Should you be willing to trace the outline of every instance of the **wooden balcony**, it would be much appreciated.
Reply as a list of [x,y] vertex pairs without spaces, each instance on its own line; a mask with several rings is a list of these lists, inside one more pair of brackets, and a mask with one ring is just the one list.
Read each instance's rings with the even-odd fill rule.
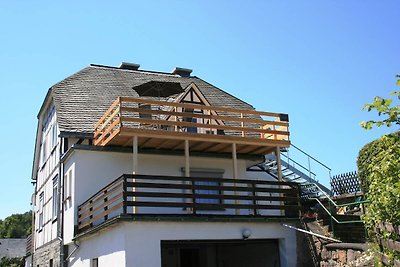
[[263,155],[269,153],[278,147],[286,147],[290,146],[288,126],[289,126],[287,114],[282,114],[243,109],[239,109],[192,104],[123,97],[119,97],[111,106],[95,126],[94,139],[94,144],[101,146],[111,145],[122,146],[132,146],[133,136],[138,136],[138,147],[143,148],[178,150],[184,150],[184,140],[190,141],[190,151],[226,153],[232,152],[232,143],[236,144],[238,154],[246,154]]
[[298,218],[299,210],[299,189],[298,184],[285,182],[271,181],[263,181],[243,179],[182,177],[166,176],[130,175],[124,174],[92,196],[78,207],[78,234],[115,218],[126,217],[135,218],[145,215],[149,217],[155,216],[159,219],[171,216],[180,220],[184,218],[206,218],[210,221],[214,218],[226,218],[230,219],[239,218],[251,219],[286,218]]

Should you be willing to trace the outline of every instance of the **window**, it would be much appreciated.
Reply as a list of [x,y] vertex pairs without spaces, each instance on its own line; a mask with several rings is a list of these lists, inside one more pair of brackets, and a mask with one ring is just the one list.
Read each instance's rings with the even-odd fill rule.
[[49,263],[49,267],[53,267],[53,259],[50,259]]
[[[212,198],[208,199],[204,198],[196,198],[195,201],[196,203],[209,204],[220,204],[221,202],[221,200],[216,198]],[[195,194],[200,194],[205,195],[203,194],[214,195],[219,195],[222,193],[218,190],[202,189],[198,189],[200,190],[195,190]],[[219,182],[209,181],[198,181],[194,183],[196,184],[194,185],[200,185],[215,186],[219,186],[220,184]]]
[[52,208],[53,220],[57,218],[58,214],[58,175],[53,178],[53,187],[52,204]]
[[53,149],[57,144],[58,139],[57,130],[57,124],[54,123],[54,124],[51,131],[51,149]]
[[91,267],[98,267],[98,258],[93,258],[91,261]]
[[[208,169],[198,168],[194,168],[190,170],[190,176],[194,178],[213,178],[217,179],[223,177],[224,171],[223,169]],[[222,200],[218,198],[196,198],[194,203],[209,204],[221,204]],[[198,194],[207,195],[221,195],[222,193],[220,190],[216,189],[199,189],[194,191],[194,193]],[[205,180],[207,181],[196,181],[194,185],[219,186],[221,185],[219,181]],[[182,172],[184,172],[184,170],[182,167]]]
[[[149,104],[140,103],[139,105],[139,109],[141,109],[145,111],[148,110],[150,111],[151,109],[151,105]],[[152,119],[152,114],[150,113],[139,113],[139,118],[146,119]]]
[[66,174],[66,198],[70,198],[72,194],[72,169],[70,169]]
[[43,227],[44,220],[43,215],[44,217],[43,213],[44,205],[44,192],[42,192],[39,196],[39,207],[38,230],[41,231]]
[[41,165],[44,165],[45,161],[46,163],[47,157],[47,141],[45,137],[44,139],[41,146]]
[[[183,120],[184,122],[197,123],[197,118],[189,117],[184,117]],[[192,133],[197,133],[197,127],[193,127],[191,126],[186,128],[186,131]],[[189,113],[197,113],[199,112],[194,112],[196,111],[190,108],[186,108],[185,110],[184,108],[184,112]]]

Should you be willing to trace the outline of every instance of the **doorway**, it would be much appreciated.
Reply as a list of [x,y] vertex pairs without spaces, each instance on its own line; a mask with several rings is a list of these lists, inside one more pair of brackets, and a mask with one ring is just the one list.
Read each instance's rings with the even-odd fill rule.
[[161,241],[161,257],[162,267],[280,267],[279,256],[279,247],[278,240],[274,239],[264,239],[262,240],[207,240]]

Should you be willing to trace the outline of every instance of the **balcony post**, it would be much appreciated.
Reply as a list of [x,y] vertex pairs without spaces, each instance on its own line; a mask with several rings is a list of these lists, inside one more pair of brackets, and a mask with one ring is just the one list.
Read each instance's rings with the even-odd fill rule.
[[[282,174],[281,160],[280,153],[280,149],[279,145],[276,149],[275,153],[277,162],[277,171],[278,181],[282,182],[283,181]],[[285,213],[284,209],[281,209],[281,215],[284,216],[285,214]],[[284,204],[284,202],[282,201],[280,201],[280,205],[283,206]],[[283,195],[281,192],[280,194],[281,198]],[[280,188],[282,187],[280,186],[279,186]]]
[[[190,157],[189,144],[189,140],[187,139],[185,139],[184,144],[185,162],[185,177],[190,177]],[[187,213],[195,212],[195,208],[192,209],[188,208],[186,209]],[[185,190],[185,193],[190,193],[195,194],[195,191],[193,190]],[[184,203],[190,203],[191,200],[189,199],[185,199]],[[195,200],[194,197],[192,201],[194,207],[195,204]],[[185,182],[186,185],[190,185],[190,182],[188,181]],[[192,185],[193,187],[193,183],[192,181]]]
[[[234,180],[238,179],[238,173],[237,162],[237,158],[236,143],[232,143],[232,151],[233,169],[233,176]],[[234,194],[236,197],[237,193],[236,188],[237,186],[236,181],[234,184],[235,189]],[[236,209],[235,212],[236,215],[240,215],[240,210],[238,209]],[[240,203],[239,202],[238,199],[235,199],[235,203],[236,205]]]
[[[133,138],[133,175],[137,174],[138,172],[138,138],[136,134]],[[139,213],[138,212],[138,208],[137,206],[133,206],[133,214]],[[133,197],[132,201],[134,202],[137,201],[136,197]],[[136,190],[135,186],[134,188],[133,186],[132,191],[135,192]],[[133,178],[133,182],[135,182],[137,178]]]
[[133,172],[131,173],[136,174],[138,173],[138,137],[135,135],[133,138]]

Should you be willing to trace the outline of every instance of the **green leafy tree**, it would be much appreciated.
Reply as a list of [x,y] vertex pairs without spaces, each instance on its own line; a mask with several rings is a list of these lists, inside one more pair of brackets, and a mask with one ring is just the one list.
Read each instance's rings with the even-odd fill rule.
[[31,232],[32,218],[32,214],[30,211],[23,214],[14,214],[10,216],[9,216],[2,221],[1,219],[0,221],[0,238],[24,238],[28,236]]
[[24,266],[24,259],[22,258],[13,258],[11,259],[4,257],[0,259],[0,267],[17,267]]
[[[381,120],[370,120],[361,122],[361,125],[364,129],[369,130],[373,128],[373,126],[379,127],[381,126],[385,126],[389,127],[393,125],[393,124],[400,125],[400,105],[395,105],[393,101],[395,99],[400,100],[400,91],[395,91],[390,94],[394,99],[389,99],[391,98],[386,99],[379,96],[375,96],[374,101],[363,106],[363,110],[367,110],[369,112],[374,111],[378,112],[378,116],[383,117]],[[400,87],[400,79],[398,79],[396,84]],[[395,77],[400,78],[400,74]]]

